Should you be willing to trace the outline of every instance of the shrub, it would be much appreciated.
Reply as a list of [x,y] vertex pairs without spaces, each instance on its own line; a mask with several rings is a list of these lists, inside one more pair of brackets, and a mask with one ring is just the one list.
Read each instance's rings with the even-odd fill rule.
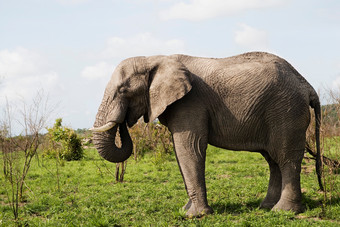
[[170,133],[166,127],[156,122],[151,123],[147,124],[141,121],[139,121],[136,125],[129,130],[134,146],[134,156],[135,160],[142,156],[146,153],[152,151],[156,154],[160,155],[160,153],[165,154],[170,154],[173,150],[172,138]]
[[48,128],[48,132],[47,136],[48,138],[49,148],[45,150],[45,155],[52,156],[57,156],[62,159],[69,161],[74,160],[79,160],[83,158],[84,154],[81,142],[81,140],[78,136],[75,131],[69,128],[62,126],[62,118],[57,118],[53,128]]

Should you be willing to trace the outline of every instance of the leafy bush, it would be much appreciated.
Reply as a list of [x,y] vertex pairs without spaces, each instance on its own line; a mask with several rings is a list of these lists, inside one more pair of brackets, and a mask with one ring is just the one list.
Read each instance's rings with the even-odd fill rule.
[[48,135],[47,133],[49,148],[45,150],[44,154],[48,156],[57,156],[62,159],[69,161],[74,160],[79,160],[83,158],[84,154],[81,142],[81,140],[78,136],[75,131],[62,125],[62,118],[57,118],[53,128],[48,128]]
[[155,122],[147,124],[141,121],[139,121],[136,125],[129,130],[134,146],[134,157],[136,161],[139,158],[144,156],[144,154],[151,151],[154,152],[155,156],[162,156],[165,154],[170,154],[173,150],[172,138],[170,133],[166,127],[160,124]]

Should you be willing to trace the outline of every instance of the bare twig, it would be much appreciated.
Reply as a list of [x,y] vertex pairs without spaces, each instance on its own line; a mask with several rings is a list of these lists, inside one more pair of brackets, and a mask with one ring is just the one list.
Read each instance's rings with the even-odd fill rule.
[[[24,186],[33,193],[31,189],[27,186],[25,180],[28,174],[31,164],[32,159],[36,154],[39,146],[41,142],[40,137],[40,132],[46,125],[47,120],[52,110],[48,112],[48,100],[42,91],[39,91],[36,96],[32,101],[32,104],[28,105],[23,99],[20,106],[15,113],[20,113],[15,116],[13,109],[13,104],[10,104],[7,99],[4,113],[4,117],[0,123],[0,128],[1,136],[0,144],[3,155],[4,173],[6,181],[9,185],[7,192],[15,220],[17,220],[19,215],[19,201],[23,199]],[[13,119],[15,120],[18,126],[20,126],[22,130],[20,136],[14,136],[12,130]]]
[[[330,167],[334,169],[335,168],[339,168],[340,164],[337,160],[334,160],[329,158],[324,155],[322,155],[323,163]],[[314,152],[308,143],[307,141],[306,146],[306,150],[309,154],[313,156],[313,159],[315,159],[317,155],[315,151]]]

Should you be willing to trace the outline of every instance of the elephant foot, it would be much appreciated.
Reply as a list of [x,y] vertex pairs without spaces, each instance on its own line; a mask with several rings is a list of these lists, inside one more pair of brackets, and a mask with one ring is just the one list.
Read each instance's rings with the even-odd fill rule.
[[305,207],[300,203],[302,202],[294,202],[285,200],[281,200],[271,209],[274,211],[278,211],[282,210],[287,211],[292,211],[296,214],[303,213],[305,211]]
[[280,196],[269,196],[267,195],[260,205],[260,209],[272,209],[278,202],[280,198]]
[[192,204],[190,208],[187,212],[186,215],[188,218],[192,218],[196,217],[197,218],[201,217],[205,215],[212,214],[214,212],[212,208],[209,206],[204,207],[200,208],[202,207],[197,207]]
[[260,209],[272,209],[275,205],[277,202],[266,201],[264,200],[260,205]]

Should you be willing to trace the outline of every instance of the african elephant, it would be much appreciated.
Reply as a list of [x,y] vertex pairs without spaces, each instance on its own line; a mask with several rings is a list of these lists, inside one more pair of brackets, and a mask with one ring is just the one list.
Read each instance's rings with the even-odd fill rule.
[[[310,84],[285,60],[272,54],[260,52],[253,52],[227,58],[204,58],[181,55],[141,57],[127,58],[117,66],[106,88],[94,125],[93,141],[100,155],[109,162],[122,162],[131,156],[133,146],[127,128],[133,126],[142,115],[145,122],[154,121],[156,118],[170,130],[173,138],[176,156],[190,201],[184,207],[187,211],[187,216],[197,216],[213,213],[213,209],[208,205],[205,181],[205,162],[207,145],[238,151],[260,152],[269,164],[270,176],[267,194],[260,207],[275,210],[291,210],[298,213],[303,211],[300,181],[301,163],[303,158],[306,140],[306,131],[310,121],[309,105],[314,109],[316,120],[315,132],[318,155],[316,168],[320,180],[321,171],[319,131],[320,123],[320,102],[317,94]],[[119,127],[122,146],[118,147],[115,143],[117,129]]]

